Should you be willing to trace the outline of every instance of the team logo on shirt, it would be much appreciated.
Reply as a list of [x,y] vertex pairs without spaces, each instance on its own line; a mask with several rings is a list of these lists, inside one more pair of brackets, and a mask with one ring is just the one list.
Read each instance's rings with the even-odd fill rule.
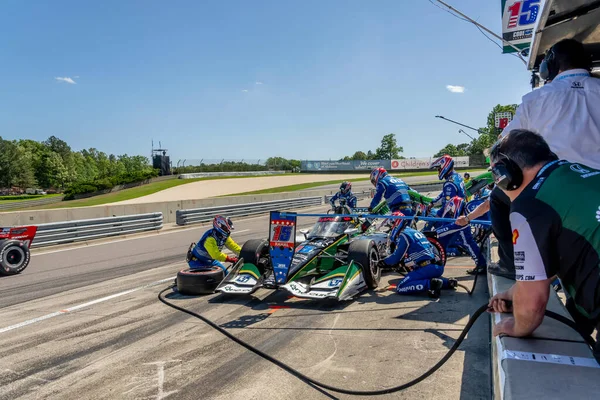
[[517,244],[517,240],[519,236],[519,231],[516,229],[514,229],[512,235],[512,241],[513,245],[515,245]]

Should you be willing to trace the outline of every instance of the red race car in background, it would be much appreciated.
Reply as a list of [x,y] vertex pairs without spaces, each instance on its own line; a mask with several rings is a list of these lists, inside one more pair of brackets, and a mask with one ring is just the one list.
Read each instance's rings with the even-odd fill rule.
[[26,227],[0,228],[0,275],[14,275],[23,271],[29,263],[30,259],[30,247],[37,231],[37,226],[28,226]]

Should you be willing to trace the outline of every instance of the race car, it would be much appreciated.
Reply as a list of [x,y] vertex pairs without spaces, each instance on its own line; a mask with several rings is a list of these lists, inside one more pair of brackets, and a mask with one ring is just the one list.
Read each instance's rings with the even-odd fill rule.
[[30,246],[37,232],[37,226],[28,226],[26,227],[10,227],[0,228],[0,275],[13,275],[21,273],[28,265],[30,260]]
[[296,297],[314,299],[323,299],[332,298],[342,301],[351,299],[367,289],[377,288],[381,275],[377,262],[387,254],[387,234],[375,232],[364,234],[361,223],[357,218],[334,214],[320,217],[310,231],[303,231],[304,240],[296,247],[296,215],[292,213],[271,212],[269,240],[255,239],[247,241],[243,246],[240,255],[240,259],[231,272],[219,285],[215,290],[222,293],[246,295],[253,293],[261,287],[286,290]]

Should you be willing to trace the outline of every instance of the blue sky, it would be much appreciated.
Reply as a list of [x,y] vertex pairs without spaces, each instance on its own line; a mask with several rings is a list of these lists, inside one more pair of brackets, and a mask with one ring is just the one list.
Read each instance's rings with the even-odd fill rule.
[[[261,159],[274,155],[302,159],[336,159],[359,150],[375,150],[384,134],[395,133],[405,156],[429,156],[450,142],[459,143],[465,139],[456,126],[433,117],[439,114],[477,127],[485,125],[486,116],[495,104],[520,103],[521,96],[529,91],[529,72],[517,58],[504,54],[472,26],[433,6],[428,0],[402,1],[310,1],[83,1],[34,1],[4,0],[0,20],[0,136],[9,139],[26,138],[42,140],[53,134],[67,141],[76,150],[93,147],[108,153],[149,155],[152,138],[170,150],[171,160],[232,158]],[[451,4],[498,33],[501,29],[500,1],[451,0]],[[450,85],[465,87],[464,93],[453,93],[446,88]]]

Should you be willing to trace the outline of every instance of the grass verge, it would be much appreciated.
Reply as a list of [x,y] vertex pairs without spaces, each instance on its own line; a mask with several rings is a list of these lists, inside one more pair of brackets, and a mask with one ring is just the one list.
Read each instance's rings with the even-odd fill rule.
[[2,199],[0,199],[0,204],[16,203],[21,202],[37,200],[41,200],[49,198],[58,197],[62,196],[62,194],[51,194],[47,195],[31,195],[33,196],[27,198],[9,199],[10,196],[2,196]]

